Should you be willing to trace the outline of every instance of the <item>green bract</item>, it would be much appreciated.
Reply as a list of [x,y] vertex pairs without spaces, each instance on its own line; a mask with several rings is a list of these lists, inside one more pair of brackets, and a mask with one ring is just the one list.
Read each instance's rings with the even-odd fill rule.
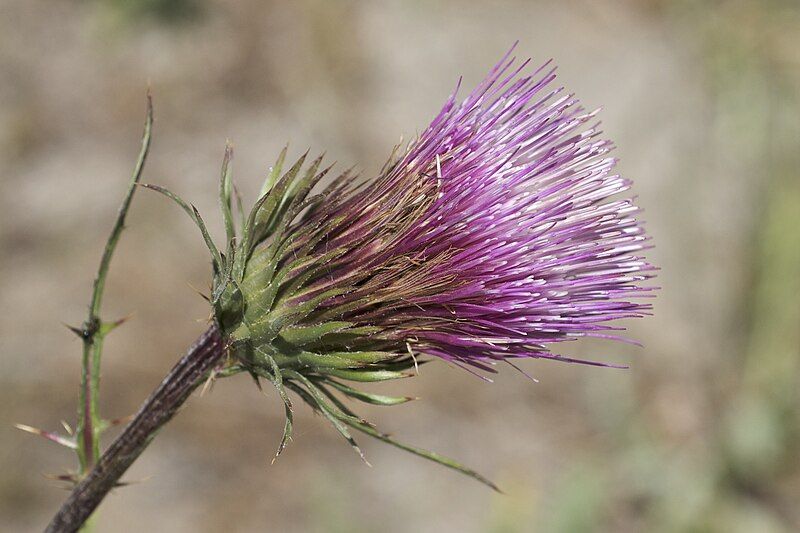
[[[287,148],[283,149],[264,182],[259,198],[246,216],[231,177],[232,148],[228,146],[225,151],[219,187],[219,197],[226,233],[226,245],[223,252],[213,242],[197,209],[166,189],[153,185],[143,185],[169,197],[182,207],[198,226],[212,257],[213,279],[210,300],[215,321],[225,336],[229,347],[229,361],[211,378],[248,372],[258,384],[262,377],[272,383],[284,403],[286,419],[283,435],[276,456],[282,452],[292,434],[292,404],[287,391],[292,391],[328,420],[363,458],[363,454],[349,432],[354,429],[464,473],[496,489],[495,485],[477,473],[445,457],[397,442],[357,415],[341,399],[345,397],[375,405],[396,405],[414,399],[410,397],[392,397],[365,392],[345,383],[377,382],[413,376],[417,362],[410,349],[401,351],[396,340],[389,340],[383,328],[337,320],[337,310],[346,309],[320,305],[357,289],[356,285],[324,288],[327,269],[341,267],[346,250],[333,247],[329,253],[310,254],[327,235],[311,219],[313,214],[325,208],[326,193],[339,190],[353,181],[348,171],[337,177],[318,195],[310,195],[311,190],[329,173],[331,167],[321,169],[322,155],[305,167],[306,153],[284,172]],[[337,219],[328,217],[327,224]]]

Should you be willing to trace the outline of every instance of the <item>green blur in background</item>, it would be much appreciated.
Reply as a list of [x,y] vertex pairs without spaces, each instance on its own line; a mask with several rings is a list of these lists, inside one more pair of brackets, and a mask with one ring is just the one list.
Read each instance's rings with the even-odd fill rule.
[[[366,467],[325,423],[298,405],[295,439],[274,466],[269,464],[282,430],[283,407],[274,393],[260,394],[244,376],[219,382],[211,394],[193,398],[127,474],[133,485],[119,489],[101,505],[96,531],[572,532],[593,531],[779,532],[800,530],[800,15],[796,1],[497,2],[368,2],[213,0],[10,0],[0,5],[0,455],[0,531],[41,530],[67,493],[45,477],[75,467],[72,453],[12,428],[16,421],[55,430],[62,419],[72,421],[78,391],[80,342],[60,324],[81,322],[97,261],[136,156],[148,82],[156,99],[154,144],[143,181],[166,185],[197,205],[215,229],[216,178],[226,138],[236,145],[234,173],[250,199],[286,140],[295,152],[325,150],[343,169],[356,162],[365,175],[374,175],[400,135],[411,136],[425,127],[463,75],[469,89],[518,38],[518,53],[539,63],[554,57],[561,82],[590,108],[601,106],[605,134],[618,144],[619,170],[632,180],[656,247],[648,257],[661,268],[654,317],[626,324],[644,349],[592,341],[566,347],[567,353],[631,365],[624,371],[537,361],[521,363],[537,384],[508,369],[490,385],[440,363],[426,365],[416,379],[375,387],[375,391],[421,396],[420,401],[392,408],[371,407],[362,414],[406,441],[453,456],[500,483],[504,496],[445,469],[373,442],[362,442],[373,468]],[[110,273],[105,315],[135,317],[106,341],[101,406],[109,419],[132,413],[203,327],[209,309],[189,285],[205,290],[210,277],[206,254],[190,222],[160,197],[139,191]]]

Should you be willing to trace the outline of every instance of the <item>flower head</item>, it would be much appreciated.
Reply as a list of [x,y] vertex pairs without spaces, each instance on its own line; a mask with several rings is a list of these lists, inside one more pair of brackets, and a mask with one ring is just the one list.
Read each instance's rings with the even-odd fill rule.
[[[404,148],[397,147],[376,179],[364,182],[346,171],[314,196],[309,194],[328,172],[317,158],[303,173],[305,155],[282,175],[285,149],[266,181],[261,197],[242,226],[238,243],[233,221],[228,151],[220,189],[228,236],[227,252],[217,252],[195,210],[183,205],[200,225],[215,259],[215,280],[212,298],[217,321],[230,340],[236,367],[273,381],[287,404],[287,433],[292,422],[287,386],[331,420],[338,430],[354,444],[345,425],[389,441],[342,404],[332,390],[367,402],[389,404],[406,400],[363,393],[342,381],[374,381],[406,377],[420,355],[440,358],[484,375],[498,362],[524,357],[576,361],[554,353],[553,344],[582,337],[620,338],[614,320],[646,315],[650,305],[635,301],[653,290],[641,284],[654,270],[641,255],[649,240],[635,216],[638,210],[631,199],[617,199],[631,184],[613,172],[612,143],[599,137],[594,112],[585,112],[574,96],[552,86],[555,69],[545,65],[527,75],[528,60],[516,67],[507,54],[472,93],[459,103],[454,93],[425,131]],[[457,468],[467,470],[421,450],[411,450]]]

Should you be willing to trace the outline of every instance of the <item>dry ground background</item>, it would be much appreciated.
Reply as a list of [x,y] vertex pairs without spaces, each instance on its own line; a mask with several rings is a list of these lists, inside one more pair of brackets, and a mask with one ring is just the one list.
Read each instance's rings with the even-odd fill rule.
[[[508,494],[496,496],[477,483],[375,442],[362,442],[374,467],[367,469],[325,423],[301,408],[295,440],[276,464],[269,466],[283,423],[278,399],[260,395],[244,377],[218,383],[212,394],[194,399],[129,472],[128,480],[147,480],[116,492],[102,506],[97,531],[331,531],[366,532],[681,531],[776,532],[800,530],[800,426],[798,404],[800,353],[800,112],[800,10],[796,1],[497,2],[359,2],[228,0],[67,1],[3,0],[0,4],[0,517],[2,531],[40,530],[66,495],[42,476],[75,466],[71,453],[12,429],[15,421],[56,429],[61,419],[74,420],[80,344],[59,322],[81,322],[97,260],[138,149],[145,86],[151,82],[156,106],[155,142],[144,180],[167,185],[198,205],[216,229],[216,177],[226,137],[236,143],[236,178],[250,197],[281,146],[289,139],[296,155],[308,147],[374,174],[400,134],[412,135],[427,124],[462,74],[471,87],[516,38],[520,54],[557,61],[561,80],[590,107],[602,105],[605,132],[619,144],[620,170],[633,180],[657,247],[650,256],[662,269],[655,318],[630,324],[644,350],[593,342],[570,347],[571,352],[632,364],[627,372],[534,361],[522,363],[541,383],[505,371],[493,386],[437,363],[401,387],[424,399],[401,407],[366,409],[367,416],[406,440],[455,456],[497,480]],[[108,340],[104,365],[103,410],[110,418],[132,412],[203,326],[208,308],[187,284],[205,288],[209,271],[203,245],[184,215],[161,198],[144,190],[135,198],[128,229],[112,266],[105,316],[136,315]]]

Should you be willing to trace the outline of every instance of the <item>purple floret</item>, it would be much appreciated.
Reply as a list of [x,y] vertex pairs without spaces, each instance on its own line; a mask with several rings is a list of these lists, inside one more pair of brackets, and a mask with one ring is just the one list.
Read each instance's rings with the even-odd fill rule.
[[527,60],[515,68],[509,52],[468,97],[459,104],[454,93],[427,129],[398,156],[392,158],[376,181],[356,185],[344,178],[333,184],[323,205],[295,224],[297,243],[287,253],[296,261],[299,249],[311,260],[293,275],[325,265],[319,275],[312,275],[306,288],[288,299],[293,306],[329,292],[309,321],[341,320],[369,328],[371,340],[398,354],[410,350],[490,371],[492,361],[523,357],[576,361],[553,353],[547,345],[581,337],[598,337],[624,341],[613,321],[647,315],[651,305],[633,300],[652,295],[653,287],[641,285],[656,269],[641,256],[650,240],[635,217],[639,211],[631,198],[615,199],[630,188],[631,182],[614,173],[616,160],[609,156],[614,144],[600,138],[594,112],[585,112],[573,95],[551,85],[556,75],[548,63],[526,76]]

